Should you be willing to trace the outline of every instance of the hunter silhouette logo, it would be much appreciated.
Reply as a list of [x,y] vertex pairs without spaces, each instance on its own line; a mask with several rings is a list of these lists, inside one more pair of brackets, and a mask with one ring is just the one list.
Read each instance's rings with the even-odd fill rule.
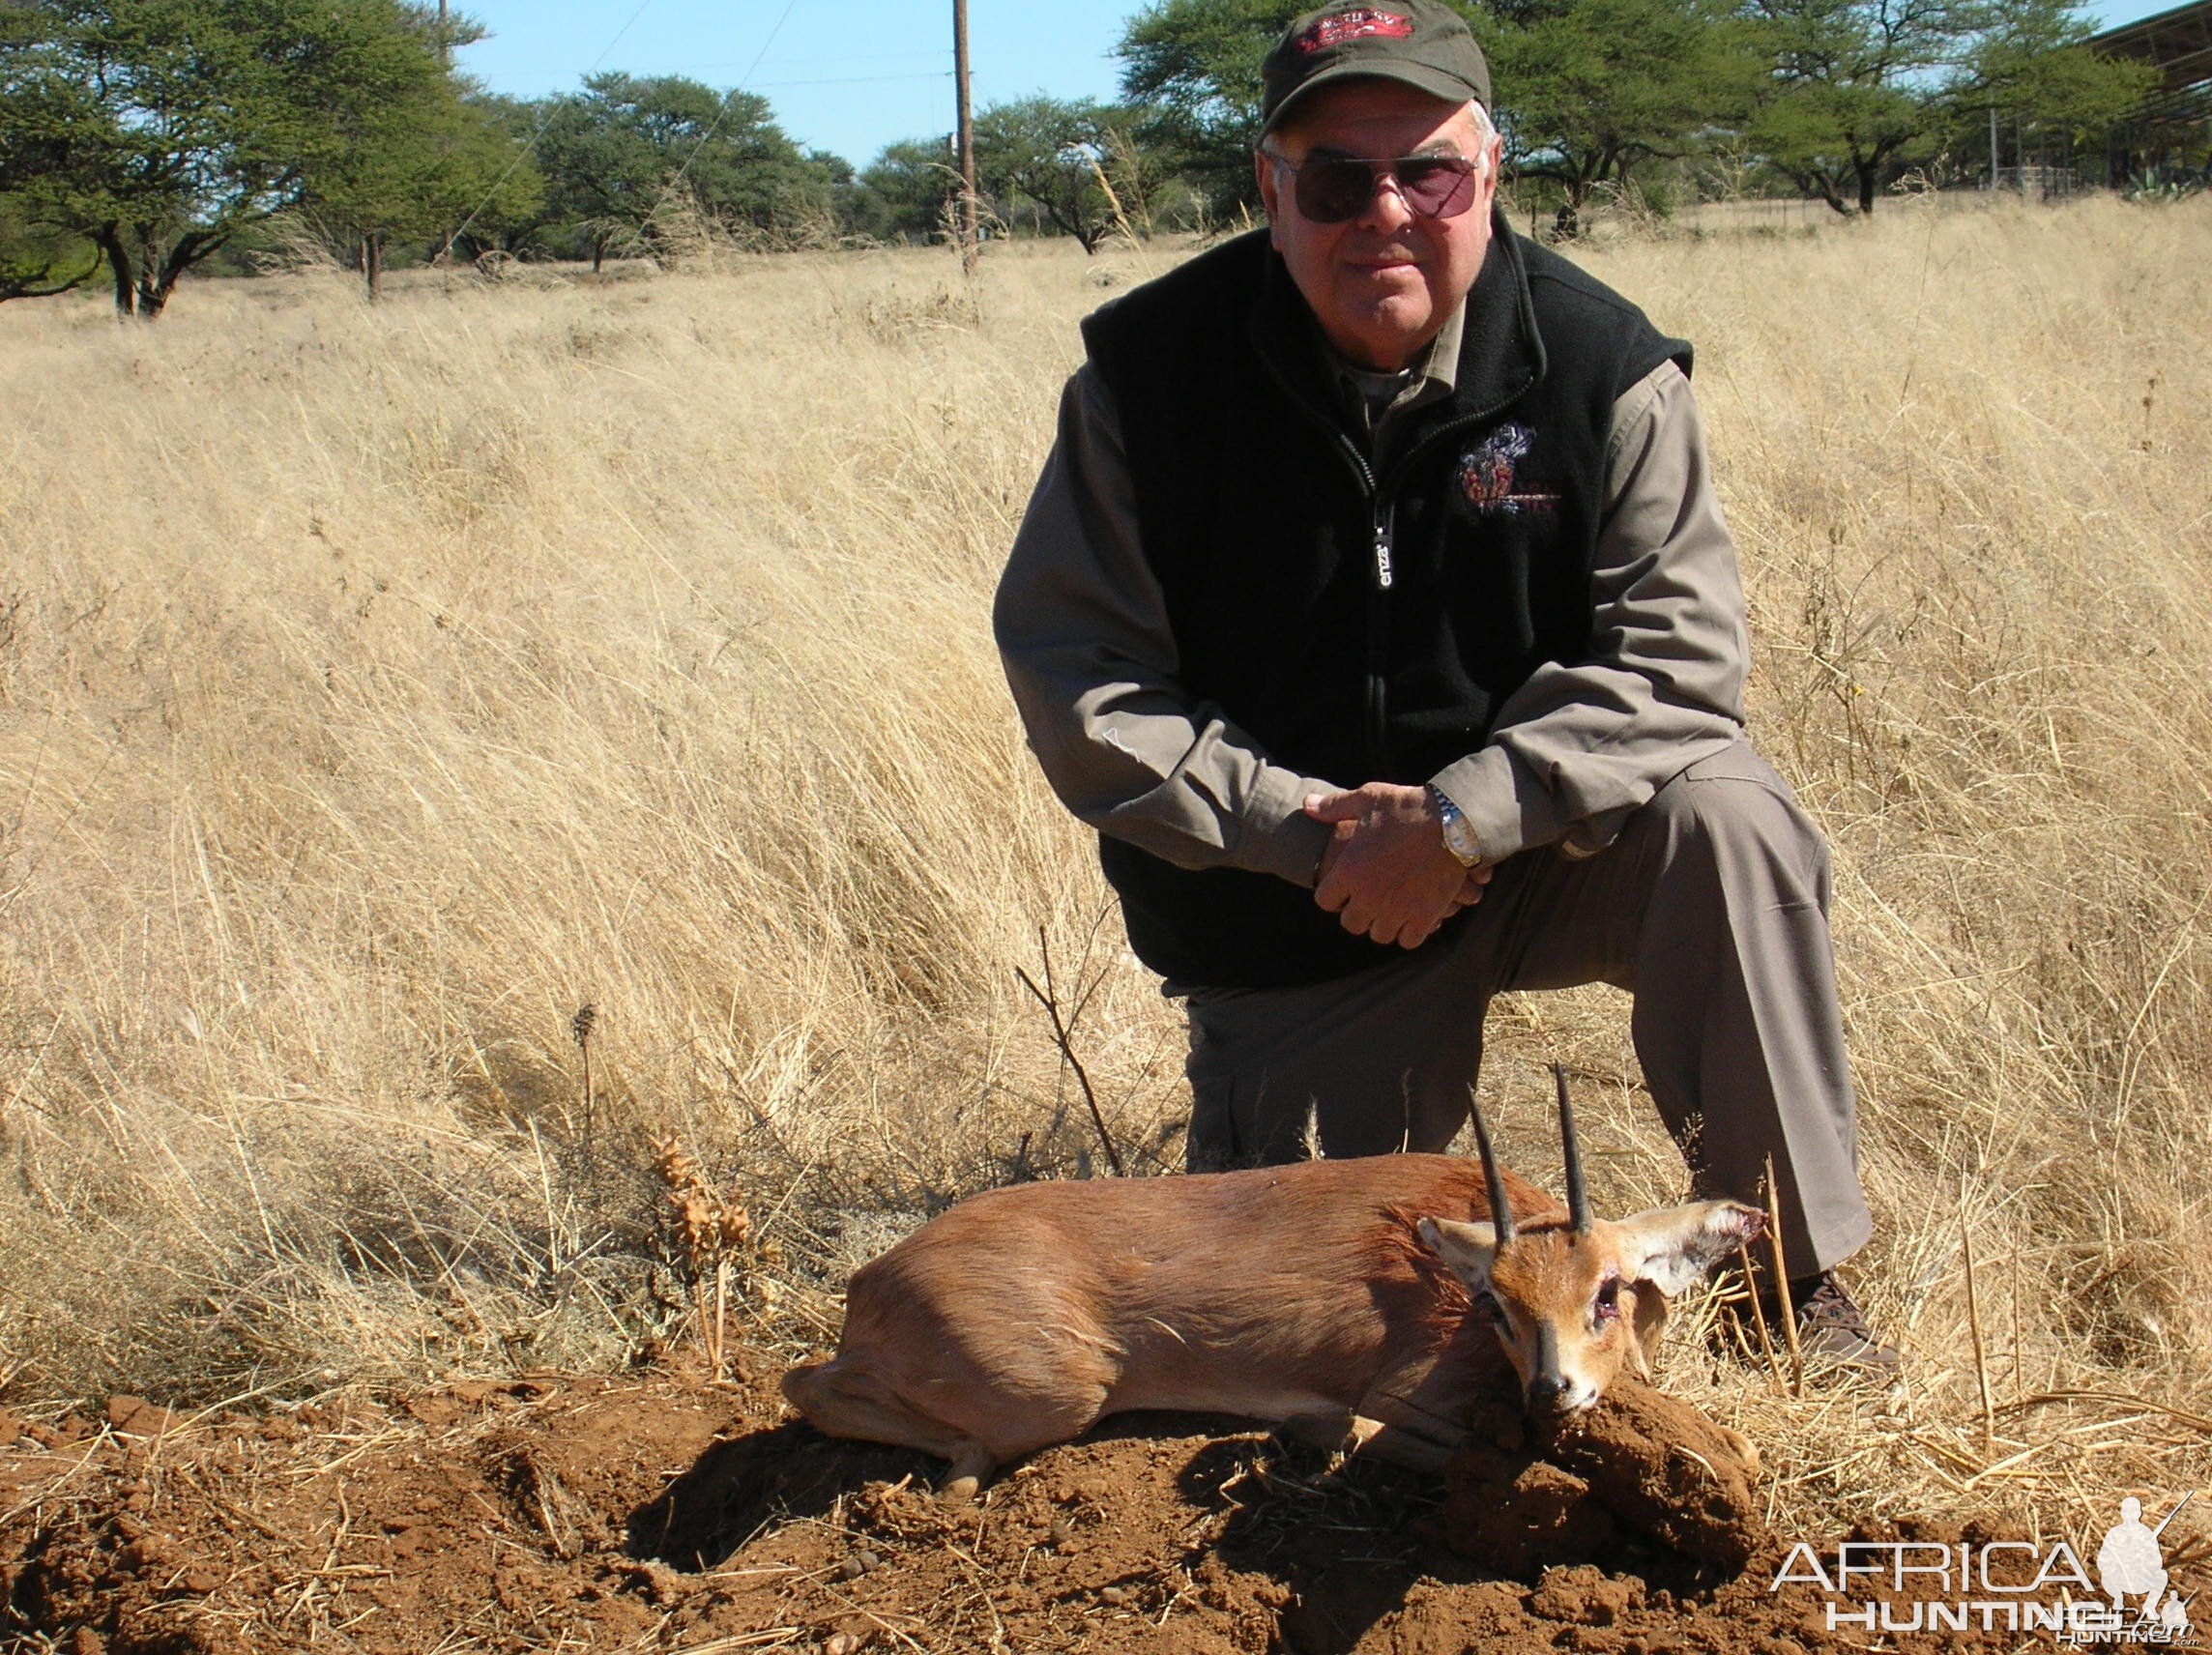
[[1529,453],[1535,435],[1526,426],[1508,423],[1462,455],[1457,472],[1457,483],[1463,499],[1478,514],[1517,515],[1522,513],[1548,510],[1557,506],[1557,494],[1516,491],[1516,464]]
[[2108,1531],[2096,1556],[2099,1580],[2116,1614],[2126,1614],[2126,1598],[2140,1596],[2139,1623],[2168,1630],[2176,1640],[2190,1632],[2187,1601],[2168,1592],[2169,1582],[2158,1537],[2193,1495],[2193,1490],[2154,1530],[2140,1522],[2141,1502],[2131,1496],[2121,1501],[2120,1522]]
[[1295,44],[1301,53],[1310,54],[1364,38],[1405,39],[1411,37],[1414,29],[1411,17],[1400,14],[1369,9],[1355,9],[1320,18],[1297,37]]

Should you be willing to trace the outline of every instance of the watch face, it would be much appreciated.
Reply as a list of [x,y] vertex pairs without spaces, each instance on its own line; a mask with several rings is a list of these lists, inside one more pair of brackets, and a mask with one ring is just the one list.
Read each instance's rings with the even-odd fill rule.
[[1456,803],[1439,788],[1431,783],[1429,791],[1440,820],[1443,841],[1450,854],[1465,865],[1471,866],[1481,859],[1479,843]]

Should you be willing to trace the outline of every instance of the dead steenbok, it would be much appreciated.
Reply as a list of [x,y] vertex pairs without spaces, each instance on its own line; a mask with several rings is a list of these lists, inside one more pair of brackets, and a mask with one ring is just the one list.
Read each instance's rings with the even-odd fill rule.
[[1590,1218],[1562,1076],[1559,1089],[1569,1198],[1566,1211],[1528,1182],[1498,1172],[1479,1112],[1474,1119],[1481,1165],[1443,1155],[1397,1154],[1183,1176],[1027,1184],[981,1193],[932,1221],[852,1276],[840,1346],[833,1359],[788,1373],[783,1392],[815,1427],[831,1436],[910,1446],[949,1460],[946,1495],[969,1498],[1000,1466],[1082,1434],[1106,1414],[1141,1408],[1228,1412],[1275,1423],[1301,1437],[1429,1468],[1442,1466],[1475,1399],[1497,1382],[1496,1332],[1532,1415],[1554,1417],[1590,1408],[1626,1361],[1642,1369],[1674,1295],[1761,1229],[1762,1214],[1734,1201],[1704,1201],[1609,1223]]

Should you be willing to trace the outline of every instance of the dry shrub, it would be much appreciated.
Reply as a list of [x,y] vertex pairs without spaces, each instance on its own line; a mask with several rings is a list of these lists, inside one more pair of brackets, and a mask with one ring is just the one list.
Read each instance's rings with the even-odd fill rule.
[[[1174,1164],[1181,1105],[1178,1019],[1125,955],[1088,845],[1046,795],[1022,745],[987,639],[988,592],[1034,476],[1096,270],[1069,246],[993,248],[977,290],[956,290],[944,252],[804,254],[608,287],[400,283],[374,308],[313,286],[203,282],[157,328],[112,329],[89,302],[0,309],[0,397],[13,410],[0,481],[0,1372],[11,1394],[216,1397],[538,1364],[613,1364],[692,1315],[650,1141],[678,1136],[782,1250],[777,1290],[731,1309],[737,1334],[794,1350],[833,1330],[841,1272],[917,1217],[992,1181],[1086,1169],[1090,1121],[1016,976],[1044,929],[1110,1128],[1141,1171]],[[1699,382],[1756,611],[1755,732],[1836,842],[1840,947],[1878,1238],[1855,1280],[1912,1365],[1906,1398],[1791,1397],[1679,1340],[1671,1379],[1768,1445],[1787,1509],[2016,1508],[2203,1477],[2203,1435],[2154,1409],[2077,1401],[1980,1408],[2084,1389],[2187,1404],[2212,1357],[2212,1250],[2204,1238],[2212,967],[2201,942],[2212,870],[2200,756],[2212,743],[2212,634],[2204,611],[2212,300],[2196,275],[2212,211],[2092,202],[2047,213],[1887,206],[1879,222],[1799,239],[1624,244],[1586,257],[1700,349]],[[1521,1170],[1556,1176],[1541,1065],[1559,1055],[1579,1072],[1603,1205],[1671,1199],[1683,1176],[1638,1089],[1620,996],[1599,989],[1499,1003],[1484,1087]],[[1982,1373],[1965,1336],[1964,1227],[1981,1270]],[[573,1016],[597,1006],[588,1108]]]

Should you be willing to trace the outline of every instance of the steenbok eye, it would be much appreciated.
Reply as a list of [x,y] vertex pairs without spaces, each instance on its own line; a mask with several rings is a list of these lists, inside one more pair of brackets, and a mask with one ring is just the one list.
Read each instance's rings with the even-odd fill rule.
[[1617,1300],[1620,1284],[1618,1278],[1609,1278],[1599,1288],[1595,1297],[1593,1309],[1595,1320],[1602,1321],[1616,1317],[1619,1313]]

